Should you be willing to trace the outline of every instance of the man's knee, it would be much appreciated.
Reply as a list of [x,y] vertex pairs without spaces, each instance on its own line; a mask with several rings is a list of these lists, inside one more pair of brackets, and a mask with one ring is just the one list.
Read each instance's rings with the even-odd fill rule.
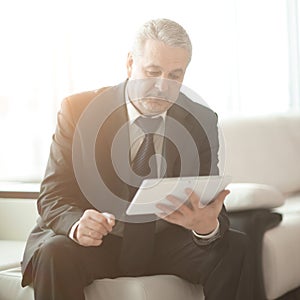
[[70,244],[73,243],[68,237],[64,236],[57,235],[48,239],[48,240],[44,242],[34,255],[33,262],[34,265],[36,260],[37,261],[44,264],[48,262],[50,263],[57,262],[57,263],[65,261],[65,260],[70,258],[68,251],[69,253]]
[[230,229],[228,232],[228,238],[230,245],[243,249],[247,249],[249,247],[250,243],[248,236],[245,233],[238,231]]
[[251,248],[251,244],[250,240],[246,234],[235,230],[229,230],[228,233],[227,240],[228,238],[228,243],[229,257],[231,257],[234,262],[239,263],[245,264],[245,262],[250,263],[252,260],[252,256],[253,252]]

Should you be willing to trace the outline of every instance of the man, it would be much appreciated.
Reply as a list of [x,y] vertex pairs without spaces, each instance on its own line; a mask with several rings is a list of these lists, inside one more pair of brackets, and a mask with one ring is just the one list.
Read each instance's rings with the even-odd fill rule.
[[[180,25],[170,20],[159,19],[147,22],[138,33],[132,50],[127,58],[127,71],[129,80],[117,86],[71,96],[63,101],[61,110],[58,115],[58,124],[53,140],[48,165],[38,201],[39,219],[28,240],[22,265],[24,286],[32,282],[36,299],[84,299],[83,288],[96,279],[108,277],[149,275],[156,274],[174,274],[192,282],[203,284],[206,299],[250,299],[251,286],[247,266],[247,243],[243,235],[229,230],[229,223],[223,203],[228,191],[223,191],[207,206],[199,207],[199,195],[187,189],[188,204],[179,205],[180,200],[171,195],[167,198],[177,209],[173,210],[167,205],[160,205],[159,221],[151,216],[134,219],[126,217],[124,211],[134,195],[143,178],[156,177],[170,177],[218,174],[218,135],[216,114],[208,108],[192,101],[179,91],[187,67],[191,58],[192,48],[188,35]],[[149,158],[151,169],[145,172],[144,159],[152,148]],[[157,123],[148,135],[147,126],[139,122]],[[145,139],[150,136],[152,140],[145,147]],[[91,173],[95,165],[98,172],[95,176]],[[92,131],[97,136],[86,139]],[[181,127],[174,128],[174,119]],[[188,134],[180,135],[180,128]]]

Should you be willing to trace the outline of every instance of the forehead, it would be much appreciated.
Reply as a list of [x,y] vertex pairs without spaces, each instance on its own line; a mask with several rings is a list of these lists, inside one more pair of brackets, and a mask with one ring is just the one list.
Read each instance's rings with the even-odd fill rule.
[[139,57],[140,62],[142,63],[143,67],[147,67],[151,66],[170,71],[180,69],[185,70],[188,64],[189,60],[189,54],[187,49],[176,47],[172,47],[167,45],[162,42],[154,40],[147,40],[144,45],[143,51]]

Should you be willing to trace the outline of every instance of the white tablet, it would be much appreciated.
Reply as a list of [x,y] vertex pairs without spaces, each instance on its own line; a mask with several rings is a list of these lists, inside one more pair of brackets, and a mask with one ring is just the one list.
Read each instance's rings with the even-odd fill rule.
[[[142,184],[135,195],[125,213],[129,215],[154,214],[159,213],[162,211],[155,206],[159,203],[166,204],[170,207],[171,202],[166,199],[166,195],[174,195],[184,203],[188,200],[188,196],[185,192],[185,188],[190,188],[199,195],[200,199],[199,206],[207,205],[209,203],[215,198],[220,191],[224,190],[231,181],[231,176],[198,176],[194,177],[182,177],[164,178],[148,179],[144,180]],[[172,209],[176,210],[178,207],[173,206]]]

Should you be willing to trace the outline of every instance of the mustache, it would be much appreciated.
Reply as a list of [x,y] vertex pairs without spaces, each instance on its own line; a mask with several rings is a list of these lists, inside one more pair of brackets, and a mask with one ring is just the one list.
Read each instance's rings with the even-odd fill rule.
[[168,96],[170,99],[170,97],[167,93],[155,92],[149,92],[151,93],[147,93],[143,95],[140,95],[144,98],[155,98],[161,100],[168,100]]
[[169,81],[165,81],[165,83],[162,87],[161,85],[156,86],[157,79],[148,79],[144,80],[137,80],[128,82],[128,95],[131,100],[145,99],[150,98],[159,100],[172,101],[172,102],[176,101],[180,91],[180,84]]
[[[150,89],[146,91],[136,92],[134,96],[134,97],[136,100],[141,99],[153,99],[157,100],[170,102],[174,102],[174,95],[172,95],[168,92],[163,92],[159,90],[155,89]],[[132,100],[134,100],[133,98]]]

